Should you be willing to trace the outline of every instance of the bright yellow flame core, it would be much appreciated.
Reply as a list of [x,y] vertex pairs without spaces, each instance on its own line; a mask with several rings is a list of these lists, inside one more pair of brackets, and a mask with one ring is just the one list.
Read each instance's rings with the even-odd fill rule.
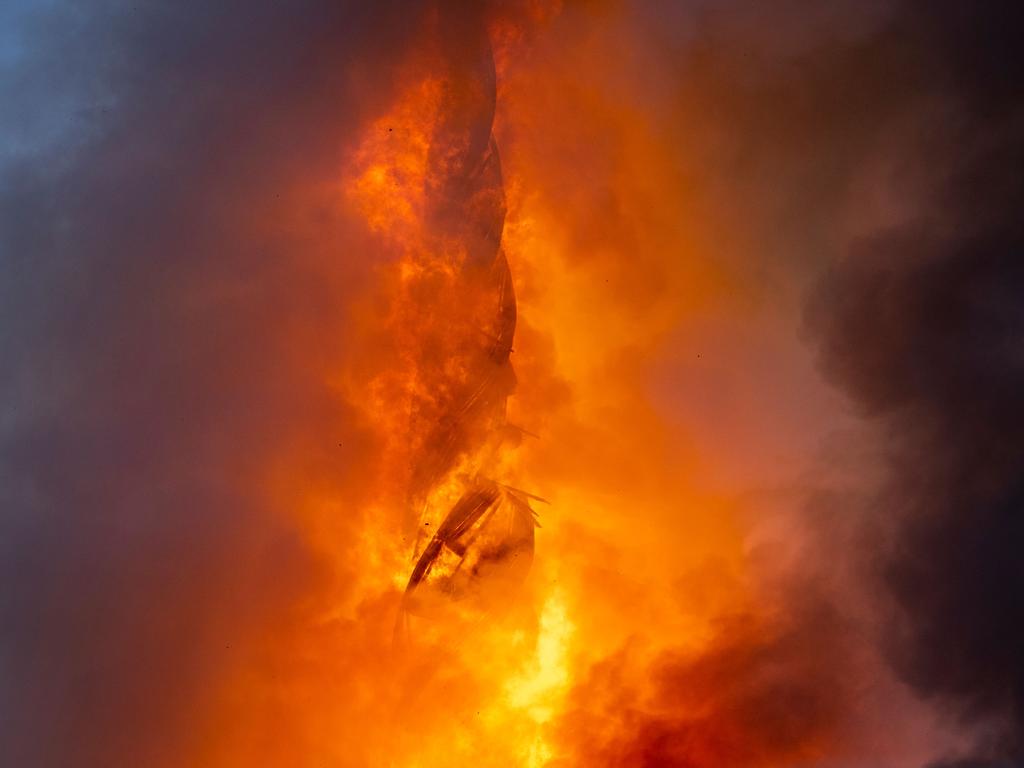
[[550,720],[557,699],[564,691],[569,679],[568,660],[568,646],[574,628],[568,616],[566,604],[560,592],[556,591],[547,597],[541,614],[534,654],[522,670],[507,681],[505,687],[507,701],[513,708],[525,710],[536,722],[541,723]]
[[533,655],[519,673],[509,678],[505,684],[505,700],[515,710],[525,711],[538,727],[530,746],[526,764],[531,767],[544,765],[554,754],[540,727],[549,722],[559,706],[569,683],[569,645],[574,628],[569,618],[566,605],[560,592],[555,591],[547,597],[540,618],[540,626]]

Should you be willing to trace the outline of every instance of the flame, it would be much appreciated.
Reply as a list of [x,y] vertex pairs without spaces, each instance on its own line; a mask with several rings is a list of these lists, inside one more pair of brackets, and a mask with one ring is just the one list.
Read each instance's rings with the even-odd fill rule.
[[[467,257],[464,244],[436,227],[429,214],[431,192],[441,183],[431,176],[431,142],[443,117],[446,84],[429,70],[418,75],[415,62],[387,112],[368,124],[345,173],[343,204],[357,211],[390,259],[379,268],[380,298],[386,312],[376,315],[386,351],[368,377],[349,380],[347,392],[381,443],[381,499],[365,534],[363,569],[388,575],[365,583],[400,590],[412,562],[476,475],[484,471],[511,486],[535,489],[554,502],[543,510],[537,558],[526,590],[503,597],[518,606],[511,617],[483,612],[465,601],[446,604],[442,617],[415,626],[406,661],[415,668],[441,653],[445,680],[460,678],[467,688],[442,693],[444,718],[414,709],[399,716],[411,737],[394,752],[393,765],[553,765],[571,756],[562,731],[572,691],[588,668],[641,632],[652,659],[663,637],[696,653],[712,641],[717,614],[746,608],[739,533],[717,521],[719,501],[700,497],[685,479],[691,470],[668,450],[666,433],[646,403],[632,370],[620,367],[625,356],[637,356],[637,341],[651,345],[680,319],[677,304],[640,307],[643,297],[623,293],[614,250],[580,264],[573,228],[597,225],[569,208],[543,196],[556,169],[541,165],[522,142],[516,121],[530,119],[547,105],[527,102],[534,83],[517,83],[505,73],[497,132],[508,134],[505,178],[509,209],[504,240],[519,290],[522,322],[514,344],[518,386],[509,403],[510,419],[538,435],[509,446],[476,445],[427,493],[421,510],[404,509],[414,456],[423,449],[450,387],[471,375],[457,350],[479,312],[458,278]],[[657,185],[658,161],[645,126],[624,115],[611,125],[649,185]],[[701,569],[709,552],[717,564],[688,605],[685,596],[652,593],[647,585],[670,582],[681,571]],[[681,305],[704,306],[716,279],[690,260],[679,280]],[[459,572],[461,559],[446,550],[430,570],[435,585]],[[630,190],[636,176],[620,179],[624,199],[641,208],[651,202],[649,189]],[[663,537],[667,520],[678,515],[685,504],[684,536]],[[398,545],[400,521],[413,515],[418,529]]]
[[537,726],[537,733],[530,745],[525,766],[544,766],[554,755],[553,749],[543,733],[543,727],[550,721],[561,705],[570,680],[570,672],[568,663],[569,647],[574,630],[563,597],[556,591],[547,597],[542,612],[533,656],[519,673],[506,681],[505,688],[506,701],[512,709],[524,711]]
[[[631,765],[770,765],[823,753],[832,734],[816,721],[780,747],[745,718],[730,664],[757,679],[756,659],[773,653],[783,611],[763,595],[752,578],[735,498],[703,479],[710,467],[736,466],[727,454],[710,455],[698,432],[668,422],[650,392],[650,378],[674,333],[693,336],[707,319],[751,311],[736,300],[734,275],[706,255],[710,247],[688,190],[664,162],[677,143],[645,113],[580,90],[573,82],[581,66],[603,71],[607,50],[581,42],[568,54],[540,47],[532,59],[516,60],[522,37],[501,24],[495,29],[498,101],[494,132],[501,150],[507,215],[501,244],[511,268],[520,313],[512,354],[517,384],[508,401],[508,423],[521,426],[513,437],[475,439],[417,496],[416,457],[430,450],[433,429],[457,391],[475,376],[464,350],[495,335],[478,321],[486,297],[468,292],[462,276],[470,246],[433,211],[448,159],[434,146],[453,98],[436,55],[411,56],[387,105],[365,125],[345,160],[335,206],[361,223],[375,257],[372,284],[353,304],[348,335],[357,351],[324,375],[329,387],[357,413],[369,458],[359,477],[340,483],[325,471],[300,469],[289,453],[271,474],[271,494],[302,525],[312,548],[323,556],[325,574],[302,628],[266,643],[285,645],[293,669],[287,689],[256,687],[260,696],[279,697],[293,707],[265,726],[281,733],[258,759],[240,745],[246,726],[214,720],[210,765],[286,764],[297,754],[323,756],[326,765],[401,767]],[[476,595],[457,580],[475,565],[443,549],[424,578],[427,617],[392,639],[410,572],[447,515],[481,476],[497,480],[505,500],[524,490],[543,498],[533,567],[523,584],[499,583],[491,596]],[[670,721],[687,744],[671,763],[645,760],[643,740]],[[251,679],[232,677],[221,710],[255,687]],[[751,740],[753,751],[725,748],[722,740]]]
[[[379,117],[370,124],[355,154],[346,184],[346,193],[371,230],[411,246],[423,225],[424,201],[432,125],[436,124],[441,106],[441,80],[427,76],[404,91],[390,113]],[[402,262],[401,276],[407,280],[415,274],[415,266],[411,257]]]

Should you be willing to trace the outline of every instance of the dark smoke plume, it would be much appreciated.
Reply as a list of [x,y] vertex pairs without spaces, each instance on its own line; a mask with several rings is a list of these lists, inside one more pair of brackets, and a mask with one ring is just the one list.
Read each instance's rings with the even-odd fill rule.
[[893,631],[883,641],[896,670],[914,689],[978,729],[977,760],[947,765],[1008,765],[1000,760],[1024,760],[1024,434],[1024,68],[1017,49],[1023,14],[1016,3],[967,4],[951,2],[914,5],[899,28],[904,40],[926,52],[928,78],[915,87],[934,90],[951,104],[947,125],[936,126],[921,150],[930,181],[922,212],[914,220],[864,241],[826,275],[811,303],[808,322],[819,336],[823,369],[884,430],[889,476],[871,514],[892,527],[880,576],[894,601]]

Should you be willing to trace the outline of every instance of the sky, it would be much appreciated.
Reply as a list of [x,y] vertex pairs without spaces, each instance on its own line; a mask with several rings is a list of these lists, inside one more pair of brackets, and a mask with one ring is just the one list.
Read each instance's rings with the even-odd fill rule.
[[[0,745],[12,766],[478,766],[1011,768],[1024,763],[1024,415],[1023,108],[1018,4],[912,0],[635,0],[185,2],[0,3],[0,396]],[[506,417],[520,436],[491,454],[474,430],[443,475],[419,491],[411,479],[457,384],[478,375],[466,361],[484,289],[468,264],[477,219],[497,212],[517,310]],[[433,527],[484,464],[501,486],[528,491],[537,520],[529,574],[503,580],[473,572],[469,596],[449,590],[399,638],[407,577]],[[459,185],[473,151],[490,158],[486,205]]]

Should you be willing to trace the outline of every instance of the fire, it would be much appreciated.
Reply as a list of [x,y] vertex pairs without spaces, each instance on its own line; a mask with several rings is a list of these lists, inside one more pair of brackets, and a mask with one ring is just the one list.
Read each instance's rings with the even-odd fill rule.
[[506,701],[513,711],[520,710],[525,712],[536,725],[537,734],[531,744],[525,766],[544,766],[554,755],[552,747],[545,737],[543,729],[550,721],[559,708],[570,680],[568,661],[569,647],[574,629],[562,597],[557,591],[547,597],[541,613],[534,654],[520,672],[509,679],[505,685]]
[[[346,190],[350,200],[357,208],[371,230],[399,242],[412,246],[419,230],[423,225],[425,184],[430,146],[431,126],[436,123],[441,105],[441,81],[428,76],[400,95],[392,112],[372,122],[354,156]],[[414,264],[410,258],[403,262],[403,277],[410,277]]]
[[[390,588],[404,590],[392,652],[415,664],[441,651],[446,675],[461,676],[472,691],[444,704],[458,723],[427,725],[423,714],[404,714],[417,742],[402,748],[394,765],[490,764],[553,765],[571,757],[562,731],[572,692],[588,668],[640,631],[648,645],[671,633],[674,647],[698,648],[710,638],[714,613],[748,604],[741,590],[707,584],[701,610],[679,610],[679,596],[651,594],[646,584],[663,582],[679,569],[698,568],[705,552],[713,548],[727,575],[739,568],[736,533],[711,524],[713,516],[691,512],[685,538],[664,538],[657,521],[675,513],[680,498],[690,505],[713,504],[673,477],[681,467],[659,447],[658,424],[636,392],[637,382],[613,370],[636,342],[638,313],[632,297],[622,302],[605,262],[579,269],[566,210],[536,194],[547,187],[546,168],[531,164],[530,149],[517,142],[516,122],[541,106],[517,103],[527,92],[509,96],[513,116],[499,104],[497,133],[508,132],[512,158],[494,179],[453,183],[467,163],[497,163],[497,149],[475,137],[475,120],[488,120],[486,98],[478,93],[479,61],[450,63],[443,53],[413,59],[389,109],[368,124],[346,170],[345,198],[390,257],[379,272],[387,353],[368,377],[349,386],[382,445],[381,498],[371,536],[378,556],[365,567],[388,570]],[[525,585],[522,564],[491,575],[485,567],[506,545],[518,519],[530,520],[542,494],[554,503],[541,509],[536,561]],[[508,336],[491,278],[476,276],[474,261],[506,252],[517,279],[500,290],[521,295],[522,320],[513,342]],[[475,415],[458,416],[482,383],[497,387],[486,408]],[[674,321],[663,307],[652,314],[640,338],[654,338]],[[451,534],[453,515],[470,514],[468,529]],[[515,378],[504,362],[514,350]],[[480,156],[465,162],[472,141]]]
[[564,601],[556,591],[547,597],[541,614],[539,631],[536,642],[535,653],[528,666],[523,672],[507,681],[506,689],[509,703],[515,708],[527,710],[532,718],[539,723],[548,721],[552,714],[551,698],[564,690],[568,680],[568,672],[566,663],[568,644],[572,636],[573,626],[569,619]]
[[[747,738],[734,711],[729,664],[754,664],[779,632],[772,608],[752,584],[734,500],[700,481],[709,458],[694,438],[667,423],[652,401],[647,378],[668,336],[722,310],[732,291],[730,274],[703,261],[701,235],[677,221],[689,198],[660,162],[672,137],[659,136],[642,115],[594,101],[569,85],[578,62],[516,64],[516,35],[498,27],[497,73],[486,35],[457,52],[445,51],[438,26],[425,31],[423,49],[408,56],[388,104],[366,124],[346,156],[337,206],[359,221],[376,256],[372,287],[351,312],[359,355],[331,372],[331,387],[358,412],[372,459],[355,503],[321,477],[312,487],[285,462],[275,494],[296,510],[339,583],[315,612],[316,637],[292,640],[309,669],[289,694],[299,703],[291,730],[314,742],[330,741],[333,764],[429,768],[452,766],[693,765],[771,764],[771,754],[810,754],[810,737],[754,760],[715,741]],[[678,763],[644,762],[639,741],[673,718],[691,749]],[[738,648],[722,625],[746,616]],[[566,126],[601,134],[581,142]],[[496,105],[486,83],[496,77]]]

